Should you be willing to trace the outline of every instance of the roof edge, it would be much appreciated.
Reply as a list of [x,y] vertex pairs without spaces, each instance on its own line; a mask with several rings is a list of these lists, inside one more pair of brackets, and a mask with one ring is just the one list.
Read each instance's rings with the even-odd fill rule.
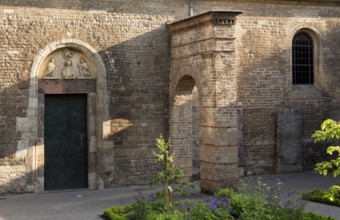
[[200,17],[203,17],[209,14],[222,14],[230,13],[231,15],[236,17],[238,15],[244,12],[240,10],[210,10],[212,11],[208,11],[201,14],[196,15],[189,17],[183,19],[177,20],[167,23],[167,26],[170,27],[177,24],[189,21],[196,19]]

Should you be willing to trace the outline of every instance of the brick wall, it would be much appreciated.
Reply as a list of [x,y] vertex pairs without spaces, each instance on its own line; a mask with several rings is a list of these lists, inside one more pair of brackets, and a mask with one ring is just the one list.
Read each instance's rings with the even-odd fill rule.
[[[115,170],[107,169],[102,173],[105,186],[120,184],[140,184],[147,183],[157,167],[153,157],[152,150],[155,146],[155,138],[161,134],[168,135],[168,109],[169,65],[168,34],[165,26],[168,16],[156,16],[139,13],[131,14],[120,13],[90,12],[66,9],[62,11],[57,9],[23,8],[0,6],[2,25],[0,25],[2,47],[1,47],[0,70],[1,81],[0,112],[1,117],[0,128],[0,165],[25,165],[22,155],[18,155],[18,143],[23,140],[34,139],[34,133],[21,133],[17,131],[17,118],[25,117],[32,107],[28,105],[29,98],[29,77],[32,63],[38,52],[52,42],[68,38],[73,38],[87,43],[97,50],[105,64],[109,99],[109,119],[114,122],[121,119],[126,121],[131,125],[117,131],[113,128],[107,139],[114,142],[115,159],[107,160],[106,167],[116,167]],[[19,128],[24,132],[26,128]]]
[[[155,146],[155,139],[161,132],[167,137],[169,130],[170,68],[178,68],[170,58],[170,36],[165,23],[176,19],[187,18],[189,11],[188,1],[181,0],[137,1],[108,0],[104,1],[39,1],[1,1],[0,12],[0,166],[25,165],[25,153],[19,153],[20,144],[35,134],[28,133],[23,136],[17,129],[17,118],[26,117],[32,106],[29,106],[29,85],[31,65],[39,50],[58,40],[71,38],[83,41],[95,48],[105,63],[110,124],[114,127],[107,139],[114,142],[114,159],[109,161],[107,166],[115,169],[106,169],[102,175],[106,186],[146,183],[157,168],[152,155],[152,150]],[[242,121],[244,129],[243,139],[246,167],[253,168],[259,172],[271,172],[275,163],[275,146],[276,113],[278,108],[288,107],[303,109],[304,125],[305,153],[310,152],[310,135],[328,115],[328,103],[339,95],[340,69],[338,62],[340,58],[338,39],[340,31],[339,7],[333,7],[337,3],[319,5],[315,3],[309,5],[304,1],[286,4],[275,1],[268,3],[261,1],[214,1],[194,1],[193,6],[194,15],[211,10],[243,10],[235,25],[235,59],[228,53],[220,53],[212,64],[207,56],[198,62],[188,59],[199,70],[203,64],[207,66],[216,65],[217,71],[212,75],[208,75],[210,69],[202,69],[203,78],[195,79],[198,89],[217,90],[213,93],[221,105],[230,105],[244,110]],[[307,28],[315,33],[318,40],[318,70],[315,88],[298,88],[291,85],[291,39],[300,28]],[[184,56],[188,51],[203,50],[208,43],[201,48],[187,48],[177,53]],[[204,81],[218,80],[216,87],[202,87]],[[233,113],[223,113],[215,120],[223,124],[224,116]],[[215,104],[211,96],[203,97],[207,104]],[[129,125],[123,124],[117,126],[114,122],[122,119]],[[228,50],[228,41],[223,41],[219,43]],[[318,155],[315,148],[312,155]]]
[[0,191],[0,195],[8,193],[8,192],[13,193],[22,193],[26,191],[26,170],[25,166],[0,166],[0,187],[1,185]]

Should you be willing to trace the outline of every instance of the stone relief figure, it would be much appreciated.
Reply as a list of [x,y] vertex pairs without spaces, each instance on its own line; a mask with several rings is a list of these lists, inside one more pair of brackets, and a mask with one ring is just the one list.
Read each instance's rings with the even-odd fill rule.
[[51,58],[47,65],[46,69],[45,70],[44,77],[54,77],[54,71],[56,66],[55,63],[55,59],[53,58]]
[[92,76],[91,72],[87,63],[83,57],[81,57],[78,64],[79,74],[78,76],[81,77],[90,77]]
[[63,78],[67,79],[71,79],[76,78],[76,74],[75,76],[72,65],[72,61],[69,59],[65,61],[65,66],[62,71],[62,74]]
[[65,59],[69,59],[73,57],[74,52],[73,51],[69,49],[65,49],[63,52],[63,55]]

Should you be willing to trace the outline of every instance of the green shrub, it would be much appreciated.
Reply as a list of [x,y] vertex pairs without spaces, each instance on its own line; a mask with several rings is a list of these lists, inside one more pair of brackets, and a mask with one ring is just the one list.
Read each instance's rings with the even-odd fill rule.
[[290,198],[287,198],[282,192],[283,183],[279,180],[277,182],[275,188],[268,187],[265,183],[263,183],[261,178],[253,179],[248,178],[248,179],[241,181],[240,187],[239,187],[237,192],[232,189],[222,189],[216,193],[216,197],[223,196],[227,196],[231,199],[232,215],[237,219],[245,219],[243,220],[252,219],[271,220],[300,219],[303,213],[304,205],[301,201],[296,199],[295,195],[289,194]]
[[[257,178],[255,186],[252,182],[247,183],[244,180],[240,185],[238,192],[228,188],[219,190],[214,196],[201,200],[184,200],[174,203],[171,197],[172,188],[181,194],[183,191],[184,182],[181,181],[182,173],[180,169],[175,167],[173,161],[174,157],[174,153],[170,151],[170,142],[166,142],[161,135],[157,140],[157,146],[160,152],[153,152],[162,169],[154,178],[154,182],[163,184],[163,191],[157,195],[153,194],[138,196],[131,204],[124,206],[118,206],[111,208],[105,210],[103,216],[111,220],[184,220],[188,219],[193,220],[230,220],[234,219],[247,220],[335,220],[330,217],[324,217],[311,212],[304,212],[304,204],[294,196],[286,199],[282,192],[282,184],[280,180],[277,182],[275,190],[263,183],[261,178]],[[332,187],[329,193],[336,199],[340,193],[340,187]],[[307,196],[314,197],[317,195],[323,196],[328,192],[316,191],[315,195],[311,194]]]
[[229,188],[224,188],[226,189],[220,189],[215,195],[218,197],[226,196],[230,198],[231,198],[231,200],[230,204],[232,208],[232,212],[231,213],[235,218],[239,218],[241,215],[241,214],[245,212],[245,208],[248,207],[248,203],[250,198],[248,197],[235,192],[233,189]]
[[335,220],[334,218],[321,216],[311,212],[304,212],[302,206],[293,202],[288,205],[282,202],[278,203],[261,199],[266,197],[265,193],[261,195],[257,194],[251,195],[237,192],[228,188],[226,189],[221,189],[214,197],[210,197],[202,200],[185,200],[179,201],[174,204],[174,212],[170,213],[166,213],[164,209],[164,201],[153,195],[138,197],[132,204],[125,206],[118,206],[105,210],[104,216],[112,220],[184,220],[188,219],[193,220],[230,220],[234,219],[247,220],[258,220],[256,219],[267,220]]
[[[315,189],[311,192],[303,193],[302,194],[303,199],[312,201],[322,203],[338,206],[340,206],[340,185],[333,185],[327,190],[323,190]],[[314,170],[320,174],[325,176],[330,172],[332,172],[334,177],[340,176],[340,146],[329,146],[326,151],[329,155],[338,154],[332,158],[336,158],[328,161],[324,161],[317,163]],[[328,140],[340,139],[340,123],[330,119],[326,119],[321,125],[321,130],[316,130],[312,136],[315,140],[315,142],[323,141]]]
[[154,216],[160,214],[165,213],[165,201],[164,196],[162,196],[154,194],[143,194],[139,196],[130,204],[132,211],[134,212],[129,216],[131,220],[132,219],[144,220],[148,220],[152,217],[149,216]]
[[[329,155],[337,154],[335,159],[332,159],[328,161],[323,161],[319,163],[317,163],[315,169],[319,174],[323,175],[327,175],[330,171],[332,172],[334,177],[340,175],[340,146],[329,146],[326,151]],[[328,140],[340,139],[340,123],[330,119],[326,119],[321,125],[321,130],[316,130],[312,136],[315,140],[315,142],[323,141]]]
[[329,216],[327,217],[316,214],[312,212],[305,212],[305,214],[304,212],[301,220],[335,220],[335,219]]
[[227,197],[219,197],[213,196],[215,197],[211,197],[201,200],[187,200],[181,201],[177,203],[176,210],[182,212],[186,218],[184,219],[197,220],[215,220],[224,219],[222,220],[234,219],[230,213],[231,209],[230,203],[230,199]]
[[[330,198],[330,190],[313,189],[311,192],[306,192],[302,193],[302,197],[303,199],[315,202],[327,204],[331,205],[338,206],[340,207],[340,197],[339,192],[333,192],[334,199],[332,201]],[[333,186],[330,188],[331,189]]]
[[103,216],[111,220],[129,220],[129,216],[130,216],[133,210],[132,211],[131,206],[127,205],[128,206],[115,206],[111,208],[104,210]]
[[148,220],[182,220],[189,219],[186,217],[186,213],[175,211],[174,212],[170,214],[166,213],[150,213],[148,216]]

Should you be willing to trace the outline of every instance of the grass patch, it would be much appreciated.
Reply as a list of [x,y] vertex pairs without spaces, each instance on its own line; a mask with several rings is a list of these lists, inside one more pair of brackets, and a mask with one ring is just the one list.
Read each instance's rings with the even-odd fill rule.
[[105,219],[112,220],[128,220],[132,219],[130,218],[133,214],[133,211],[131,206],[129,205],[125,205],[127,206],[115,206],[111,208],[104,210],[103,216]]
[[335,189],[333,185],[329,190],[314,189],[310,192],[306,192],[302,193],[302,197],[305,201],[306,200],[319,203],[331,205],[335,206],[340,207],[340,190],[337,190],[340,185],[334,185],[338,187],[335,187]]

